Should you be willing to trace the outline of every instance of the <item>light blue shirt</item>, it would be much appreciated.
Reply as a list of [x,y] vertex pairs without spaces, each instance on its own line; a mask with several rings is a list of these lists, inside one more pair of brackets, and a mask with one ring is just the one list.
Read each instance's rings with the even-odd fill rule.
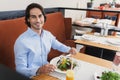
[[51,48],[56,49],[62,52],[68,53],[70,49],[71,48],[63,44],[57,40],[56,39],[49,31],[43,30],[42,29],[42,33],[43,34],[39,35],[35,32],[29,28],[28,29],[28,30],[24,32],[24,33],[19,36],[15,43],[14,48],[15,58],[16,70],[20,73],[26,76],[31,77],[35,75],[36,75],[36,71],[37,71],[39,67],[48,63],[47,58],[48,55],[51,49]]

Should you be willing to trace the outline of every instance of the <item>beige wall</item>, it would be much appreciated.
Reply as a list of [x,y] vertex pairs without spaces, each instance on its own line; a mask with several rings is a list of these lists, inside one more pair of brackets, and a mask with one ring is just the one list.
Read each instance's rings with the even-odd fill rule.
[[25,9],[28,4],[32,2],[39,2],[41,0],[0,0],[0,11],[4,11],[15,10],[20,10]]
[[[65,7],[80,8],[86,8],[87,7],[86,3],[91,0],[0,0],[0,11],[4,11],[15,10],[21,10],[25,9],[27,5],[33,2],[36,2],[41,4],[44,8],[53,7]],[[73,10],[75,11],[66,11],[65,17],[66,16],[67,17],[71,17],[73,21],[77,19],[81,19],[81,17],[84,18],[85,17],[85,13],[87,12],[83,11],[77,11]],[[100,3],[104,3],[110,1],[108,0],[94,0],[94,4],[95,2],[94,6],[99,6]]]
[[[27,5],[33,2],[36,2],[41,4],[42,6],[47,8],[48,7],[78,7],[76,6],[81,7],[86,7],[86,2],[90,1],[88,0],[0,0],[0,11],[16,10],[18,10],[25,9]],[[107,0],[94,0],[95,4],[95,6],[100,6],[98,5],[102,2],[105,2]]]

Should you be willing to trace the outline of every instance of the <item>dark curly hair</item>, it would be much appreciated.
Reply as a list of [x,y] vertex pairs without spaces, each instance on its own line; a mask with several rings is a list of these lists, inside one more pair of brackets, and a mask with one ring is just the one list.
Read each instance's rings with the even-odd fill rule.
[[45,13],[43,7],[39,4],[35,3],[31,3],[31,4],[27,6],[25,13],[25,23],[26,23],[28,27],[32,27],[31,26],[30,22],[28,22],[28,18],[30,17],[30,10],[34,8],[36,8],[40,9],[44,17],[44,18],[46,22],[46,18]]

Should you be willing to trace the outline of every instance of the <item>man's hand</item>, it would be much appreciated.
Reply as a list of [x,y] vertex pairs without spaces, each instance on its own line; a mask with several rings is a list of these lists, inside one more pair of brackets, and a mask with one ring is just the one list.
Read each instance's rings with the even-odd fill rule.
[[49,73],[54,71],[56,68],[54,65],[48,63],[48,64],[43,65],[43,66],[38,69],[37,74],[45,73]]
[[74,55],[78,53],[78,51],[76,49],[72,47],[69,51],[69,53]]

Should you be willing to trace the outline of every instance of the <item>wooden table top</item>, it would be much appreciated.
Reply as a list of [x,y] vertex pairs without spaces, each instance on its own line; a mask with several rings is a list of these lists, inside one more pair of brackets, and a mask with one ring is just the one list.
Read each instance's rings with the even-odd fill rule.
[[[112,62],[110,61],[99,58],[88,55],[82,53],[78,53],[75,55],[73,55],[73,57],[79,60],[80,60],[91,63],[101,66],[109,68],[113,67],[112,66]],[[60,80],[58,78],[50,76],[51,75],[45,74],[40,74],[42,75],[35,76],[31,79],[34,80]]]
[[[120,51],[120,47],[111,45],[103,44],[98,43],[86,40],[78,39],[80,40],[76,40],[75,43],[78,44],[88,45],[91,46],[105,49],[116,51]],[[110,39],[110,37],[115,38],[117,37],[113,36],[108,36]],[[118,39],[120,39],[119,37]]]

